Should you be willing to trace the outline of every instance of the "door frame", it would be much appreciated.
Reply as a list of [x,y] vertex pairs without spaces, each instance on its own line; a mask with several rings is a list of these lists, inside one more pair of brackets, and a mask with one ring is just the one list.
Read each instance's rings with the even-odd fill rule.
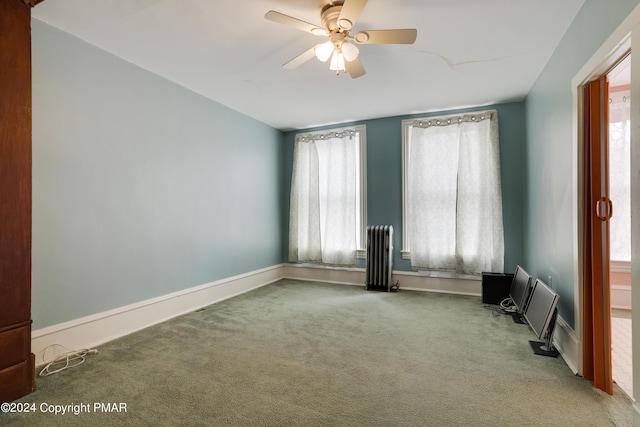
[[[575,280],[574,285],[575,330],[577,345],[574,349],[573,360],[576,364],[578,374],[583,375],[583,356],[582,352],[583,336],[582,314],[584,297],[583,288],[584,284],[582,255],[584,250],[583,220],[582,209],[584,201],[584,174],[583,161],[584,155],[582,143],[584,137],[583,128],[583,100],[582,87],[587,83],[605,74],[626,52],[635,50],[640,52],[640,6],[637,6],[576,74],[571,82],[573,105],[572,112],[573,133],[572,140],[572,172],[573,236],[573,268]],[[631,77],[632,99],[640,99],[640,55],[631,56]],[[632,154],[632,166],[640,163],[640,149],[633,147],[640,147],[640,132],[632,132],[631,138]],[[632,299],[640,300],[640,292],[634,292],[633,289],[640,278],[640,263],[636,262],[632,264]],[[640,196],[634,196],[632,189],[632,215],[640,216]],[[640,243],[632,241],[632,260],[639,259]],[[640,372],[636,369],[634,373],[634,391],[640,387]],[[640,104],[632,103],[632,117],[640,117]],[[634,419],[640,422],[640,406],[634,402]],[[640,221],[635,221],[632,225],[632,236],[640,231]],[[632,188],[640,188],[640,177],[632,177]],[[640,319],[640,308],[633,317]],[[634,360],[638,360],[638,351],[634,351]],[[638,345],[635,338],[634,346]]]
[[575,331],[580,342],[577,361],[578,374],[583,375],[583,357],[582,350],[583,334],[582,313],[584,305],[584,292],[583,255],[585,246],[584,235],[584,216],[582,212],[585,197],[584,166],[584,128],[583,87],[589,82],[597,79],[607,73],[631,47],[631,35],[627,34],[619,44],[604,57],[598,56],[602,60],[594,66],[590,65],[591,61],[582,69],[586,68],[590,71],[580,73],[572,80],[574,124],[574,134],[572,148],[573,163],[575,170],[573,174],[573,203],[574,219],[573,223],[574,245],[573,255],[574,265],[574,275],[577,279],[574,284],[574,293]]

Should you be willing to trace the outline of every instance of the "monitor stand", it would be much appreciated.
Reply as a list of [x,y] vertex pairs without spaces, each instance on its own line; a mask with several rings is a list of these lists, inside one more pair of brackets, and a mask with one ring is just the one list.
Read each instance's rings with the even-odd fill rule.
[[545,338],[544,342],[533,341],[529,341],[531,347],[535,355],[539,355],[553,357],[557,357],[560,353],[553,347],[553,336],[556,323],[557,315],[557,307],[553,312],[548,329]]
[[545,342],[533,341],[529,341],[531,347],[535,355],[539,355],[551,357],[556,357],[560,354],[554,347],[549,345]]
[[518,313],[511,314],[514,323],[521,324],[527,324],[522,315]]

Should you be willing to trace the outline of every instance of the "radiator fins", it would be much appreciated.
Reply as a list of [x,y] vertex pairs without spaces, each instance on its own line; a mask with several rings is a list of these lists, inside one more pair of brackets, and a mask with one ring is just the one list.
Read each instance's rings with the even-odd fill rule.
[[393,227],[390,225],[379,226],[367,226],[367,232],[365,289],[370,290],[381,290],[389,292],[400,290],[397,281],[394,285],[392,278],[393,236]]

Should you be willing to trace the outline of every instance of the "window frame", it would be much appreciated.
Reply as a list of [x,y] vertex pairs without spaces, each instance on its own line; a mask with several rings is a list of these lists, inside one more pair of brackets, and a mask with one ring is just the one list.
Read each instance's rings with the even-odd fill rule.
[[[458,118],[470,115],[470,116],[486,114],[492,114],[496,110],[483,110],[479,111],[463,112],[453,114],[443,115],[425,116],[402,120],[401,125],[402,148],[401,152],[402,158],[402,219],[403,223],[402,228],[402,238],[401,259],[411,260],[410,229],[409,231],[407,192],[409,161],[408,155],[411,136],[411,130],[417,123],[424,122],[430,126],[432,121],[438,123],[443,120],[448,121],[454,118]],[[455,276],[459,273],[451,273]]]
[[[408,178],[409,162],[408,155],[409,149],[408,145],[410,141],[411,131],[415,121],[421,119],[406,119],[401,121],[402,150],[401,148],[402,162],[402,219],[403,223],[402,228],[402,242],[401,255],[402,259],[411,260],[410,245],[408,223],[407,188]],[[422,119],[427,119],[426,117]]]
[[366,141],[366,125],[360,124],[361,125],[345,126],[331,128],[315,131],[300,133],[295,135],[294,141],[303,140],[313,137],[313,139],[323,139],[324,136],[331,137],[331,135],[346,132],[354,132],[358,134],[359,142],[357,155],[358,159],[356,163],[356,174],[359,180],[359,197],[356,198],[356,202],[358,214],[356,218],[357,224],[356,228],[358,233],[357,239],[356,258],[361,259],[366,258],[366,238],[367,216],[367,170],[366,166],[367,162]]

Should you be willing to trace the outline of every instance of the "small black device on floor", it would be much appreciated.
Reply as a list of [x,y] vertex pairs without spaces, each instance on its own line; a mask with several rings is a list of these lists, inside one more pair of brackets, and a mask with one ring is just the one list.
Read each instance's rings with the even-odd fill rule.
[[482,303],[489,304],[499,305],[504,299],[508,298],[511,285],[513,280],[514,274],[504,273],[500,273],[482,272]]

